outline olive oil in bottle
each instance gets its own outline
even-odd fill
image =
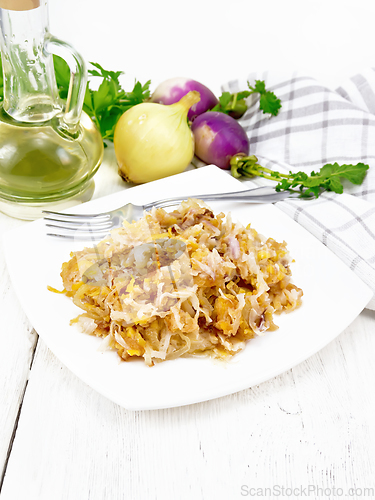
[[[91,120],[82,110],[87,81],[86,67],[80,55],[68,44],[52,36],[48,30],[47,0],[0,0],[0,41],[4,99],[0,106],[0,211],[19,218],[32,219],[41,216],[44,209],[63,208],[65,201],[71,205],[72,200],[85,201],[92,190],[92,178],[99,167],[103,157],[103,142],[100,134]],[[55,53],[67,60],[71,73],[67,102],[60,100],[56,83],[52,55]]]
[[[95,172],[92,168],[93,163],[97,163],[102,153],[101,137],[86,114],[82,116],[79,131],[79,140],[65,136],[56,128],[54,120],[37,125],[13,122],[0,107],[0,197],[10,201],[18,201],[45,202],[57,200],[76,194]]]

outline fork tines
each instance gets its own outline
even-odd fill
[[[57,236],[62,238],[77,239],[96,239],[102,239],[109,234],[110,229],[113,227],[113,222],[108,214],[89,215],[83,214],[67,214],[49,211],[43,211],[46,215],[44,219],[48,228],[51,228],[51,232],[48,232],[47,235],[52,236]],[[52,232],[54,228],[57,232]]]

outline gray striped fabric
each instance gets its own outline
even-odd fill
[[[361,187],[346,182],[344,194],[324,193],[319,199],[311,201],[290,200],[279,202],[277,206],[313,234],[329,248],[375,292],[375,68],[360,75],[356,75],[335,91],[328,89],[312,78],[297,74],[282,76],[269,73],[249,74],[245,80],[231,81],[222,88],[234,92],[247,89],[247,80],[252,84],[256,79],[265,80],[267,88],[274,91],[282,102],[282,108],[277,117],[270,117],[259,111],[256,96],[251,96],[250,106],[241,122],[250,139],[250,153],[256,155],[262,165],[280,171],[306,171],[319,170],[324,164],[336,162],[345,164],[363,162],[371,166]],[[262,179],[243,181],[248,184],[266,184]],[[375,294],[367,307],[375,311]]]

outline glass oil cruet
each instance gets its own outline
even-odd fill
[[[87,81],[86,68],[81,56],[68,44],[51,35],[48,29],[48,9],[47,0],[0,0],[0,42],[3,71],[3,101],[0,105],[0,211],[14,217],[30,220],[42,216],[42,211],[51,208],[60,209],[90,199],[93,193],[93,176],[101,164],[103,153],[103,143],[100,134],[91,120],[82,110]],[[71,74],[69,90],[66,102],[59,99],[54,70],[52,53],[61,57],[68,63]]]

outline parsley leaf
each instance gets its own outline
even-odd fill
[[[65,100],[67,97],[70,80],[70,71],[68,66],[66,62],[61,58],[59,56],[53,55],[53,60],[55,72],[56,81],[60,97]]]
[[[254,92],[256,92],[260,94],[264,94],[266,91],[265,82],[260,80],[255,80],[255,84],[254,87],[251,87],[249,83],[250,82],[247,82],[250,89]]]
[[[132,92],[128,92],[124,93],[124,94],[120,100],[121,105],[124,111],[130,108],[147,100],[150,96],[150,92],[149,88],[152,80],[148,80],[144,85],[137,81],[134,86]]]
[[[265,83],[264,81],[256,80],[253,88],[248,81],[248,86],[251,92],[250,93],[260,93],[260,109],[265,113],[269,113],[274,116],[276,116],[281,108],[281,102],[272,91],[266,90]]]
[[[320,175],[333,175],[344,178],[348,180],[352,183],[358,185],[362,184],[367,170],[368,166],[361,163],[356,164],[358,165],[338,165],[338,163],[324,165],[320,171]]]
[[[249,90],[247,90],[231,94],[230,92],[223,92],[219,98],[219,103],[211,111],[219,111],[228,114],[236,119],[240,118],[247,110],[248,106],[245,100],[247,98],[251,95],[256,93],[260,94],[259,108],[265,113],[269,113],[274,116],[276,116],[281,108],[281,102],[272,91],[267,90],[266,87],[265,82],[257,79],[253,87],[248,83]]]
[[[97,90],[91,90],[89,81],[86,92],[84,104],[84,109],[94,121],[98,127],[104,140],[113,141],[114,130],[118,120],[125,111],[135,105],[143,102],[150,97],[150,81],[143,85],[139,81],[135,82],[134,89],[130,92],[126,92],[122,89],[119,78],[123,73],[120,71],[117,72],[105,70],[99,63],[89,63],[95,68],[88,71],[90,76],[102,78],[102,80]]]
[[[234,94],[230,94],[232,93],[226,91],[226,92],[221,93],[223,94],[219,97],[219,103],[211,110],[214,111],[228,112],[230,106],[233,101]]]
[[[322,167],[318,173],[312,172],[310,176],[305,180],[303,185],[306,187],[322,187],[320,188],[342,194],[343,190],[343,185],[340,179],[347,179],[352,183],[358,185],[362,183],[365,177],[368,166],[362,163],[358,163],[357,165],[346,164],[340,165],[337,163],[332,164],[327,164]]]
[[[102,77],[109,80],[113,80],[117,85],[119,89],[120,87],[119,78],[123,72],[119,71],[118,72],[108,71],[103,69],[100,64],[92,62],[90,62],[90,64],[98,69],[99,71],[89,69],[88,71],[89,75]]]

